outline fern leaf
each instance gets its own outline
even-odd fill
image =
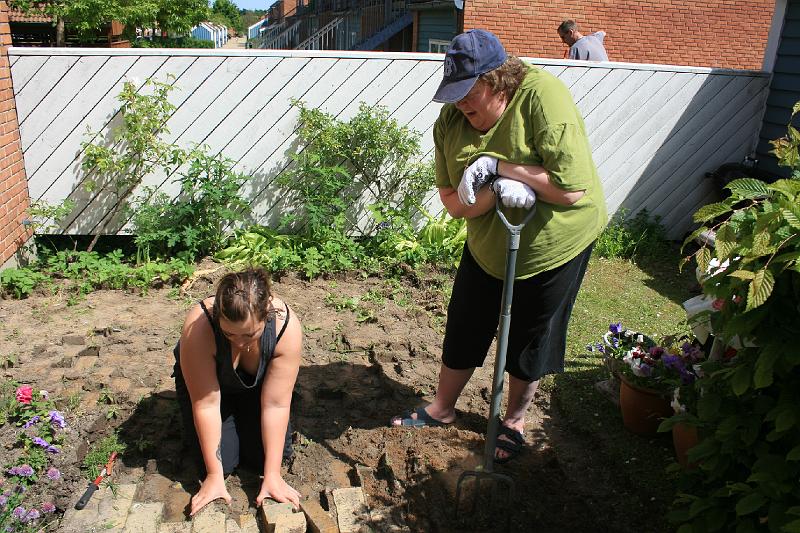
[[[749,285],[748,292],[746,311],[750,311],[764,304],[772,292],[774,285],[774,277],[769,269],[763,268],[755,273],[755,276]]]

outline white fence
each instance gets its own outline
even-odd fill
[[[432,150],[431,128],[441,106],[429,100],[440,82],[442,55],[401,53],[229,50],[79,49],[11,48],[9,52],[30,196],[53,203],[71,197],[78,206],[63,224],[64,233],[91,234],[113,207],[114,196],[103,190],[85,192],[80,164],[80,147],[88,128],[105,134],[119,122],[117,96],[124,80],[165,79],[174,74],[176,87],[169,99],[177,107],[168,123],[170,141],[185,146],[201,142],[237,162],[237,169],[252,176],[241,193],[250,200],[259,223],[274,224],[281,206],[272,180],[290,165],[289,155],[302,149],[296,134],[298,111],[289,104],[295,98],[342,118],[353,116],[361,102],[386,106],[394,119],[421,132],[426,153]],[[691,225],[691,212],[713,198],[713,186],[703,175],[724,162],[740,161],[754,150],[769,83],[768,73],[656,65],[531,60],[556,75],[569,87],[583,114],[611,213],[623,205],[633,212],[643,208],[661,216],[671,236],[678,237]],[[144,182],[173,195],[178,191],[170,176],[153,173]],[[118,232],[127,221],[119,220],[108,228]]]

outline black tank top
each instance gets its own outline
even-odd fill
[[[210,323],[214,333],[216,350],[216,371],[221,393],[228,394],[245,392],[259,386],[263,380],[268,365],[274,353],[275,347],[285,331],[290,319],[289,308],[285,303],[286,318],[280,332],[276,333],[276,321],[273,316],[266,323],[259,342],[260,354],[258,369],[256,375],[252,375],[240,368],[233,369],[231,346],[229,341],[215,322],[203,301],[200,301],[200,305]],[[175,351],[180,351],[178,346]]]

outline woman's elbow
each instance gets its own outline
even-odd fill
[[[571,206],[578,202],[585,194],[585,190],[581,190],[579,191],[573,191],[564,193],[563,198],[563,205]]]

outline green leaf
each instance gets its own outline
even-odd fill
[[[786,459],[788,461],[800,461],[800,444],[791,449],[787,454]],[[798,514],[800,514],[800,508],[798,508],[799,510]]]
[[[773,252],[774,248],[770,245],[771,239],[771,233],[767,227],[763,227],[759,228],[758,225],[753,235],[753,243],[751,253],[751,255],[761,256],[768,255]]]
[[[699,223],[708,221],[724,214],[729,213],[732,209],[730,205],[721,202],[719,203],[714,203],[703,206],[694,213],[693,217],[694,221]]]
[[[729,276],[745,280],[751,280],[755,278],[755,273],[751,271],[747,270],[737,270],[730,273]]]
[[[780,432],[784,432],[794,426],[796,422],[796,418],[794,412],[789,409],[784,409],[777,418],[775,422],[776,430]]]
[[[731,386],[733,391],[737,396],[741,396],[749,389],[751,381],[751,372],[749,368],[745,366],[742,366],[734,373],[731,379]]]
[[[763,268],[755,273],[755,275],[748,288],[746,312],[754,309],[764,304],[771,294],[774,286],[774,277],[770,270]]]
[[[755,365],[755,370],[753,378],[754,382],[754,387],[757,389],[766,387],[772,384],[773,380],[773,372],[775,363],[781,355],[782,351],[780,347],[773,344],[768,346],[759,356]]]
[[[706,225],[702,225],[691,233],[691,234],[685,238],[681,247],[681,251],[683,251],[683,248],[688,244],[692,242],[701,234],[709,229]]]
[[[791,226],[796,229],[800,229],[800,218],[793,212],[788,209],[781,209],[780,212],[786,222]]]
[[[795,179],[780,179],[767,186],[770,190],[782,193],[791,200],[800,192],[800,181]]]
[[[800,533],[800,519],[792,521],[786,524],[781,527],[781,531],[787,533]]]
[[[760,180],[752,178],[741,178],[732,181],[724,187],[730,190],[732,194],[742,198],[753,198],[761,196],[766,196],[770,193],[766,183]]]
[[[737,245],[737,236],[729,224],[723,224],[717,232],[715,238],[715,247],[717,259],[721,262],[728,258]]]
[[[699,268],[701,272],[707,272],[709,263],[711,259],[711,254],[710,250],[706,247],[702,247],[696,254],[696,260]]]
[[[743,516],[754,512],[761,508],[767,500],[760,492],[752,492],[745,496],[738,501],[735,509],[738,516]]]

